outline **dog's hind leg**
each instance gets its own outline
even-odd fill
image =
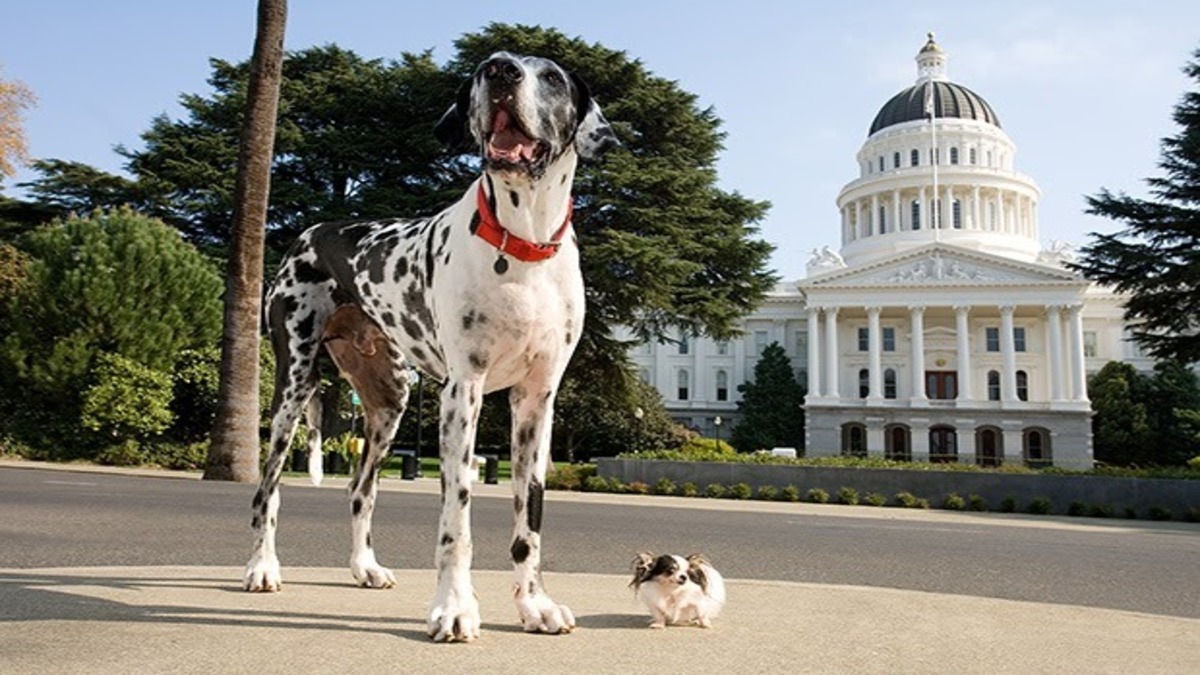
[[[319,486],[323,480],[323,466],[322,435],[321,428],[323,420],[322,406],[319,395],[313,395],[309,401],[306,414],[306,425],[308,430],[307,441],[307,469],[313,486]]]
[[[514,566],[516,603],[521,622],[527,632],[563,633],[572,631],[576,624],[574,616],[568,606],[556,604],[545,591],[541,574],[541,534],[545,476],[550,462],[551,427],[555,388],[537,378],[531,378],[511,389],[513,481],[515,511],[514,534],[510,552]]]

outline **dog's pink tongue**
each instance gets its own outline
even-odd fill
[[[523,158],[527,160],[532,159],[533,149],[533,141],[522,133],[512,122],[511,114],[503,108],[497,112],[494,122],[489,147],[492,156],[507,161],[516,162]]]

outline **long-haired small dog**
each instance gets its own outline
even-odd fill
[[[666,554],[657,556],[643,551],[633,562],[634,576],[630,586],[650,610],[652,617],[651,628],[662,628],[668,625],[697,625],[709,629],[725,603],[726,597],[723,577],[704,557],[694,554],[687,557]]]

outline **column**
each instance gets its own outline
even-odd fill
[[[879,205],[878,194],[873,194],[871,198],[871,212],[870,217],[868,220],[868,236],[881,233],[881,224],[878,217],[879,213]]]
[[[971,227],[977,230],[981,230],[985,229],[981,218],[982,213],[980,201],[981,195],[979,186],[975,185],[972,189],[972,203],[971,208],[972,220]]]
[[[945,191],[943,202],[941,206],[941,213],[940,220],[943,229],[953,229],[953,190],[951,186],[947,185]]]
[[[807,400],[815,400],[821,396],[820,383],[820,367],[819,334],[820,311],[819,307],[807,307],[807,318],[808,322],[807,329],[808,342],[807,347]]]
[[[1088,401],[1082,325],[1082,305],[1071,305],[1068,309],[1068,338],[1070,346],[1072,386],[1072,400],[1083,402]]]
[[[855,232],[855,239],[863,237],[865,233],[864,232],[862,201],[857,199],[855,202],[855,209],[856,221],[854,226]]]
[[[692,384],[692,399],[704,402],[715,401],[715,386],[710,375],[707,358],[707,346],[708,340],[697,336],[692,341],[692,358],[694,366],[694,378]]]
[[[1015,307],[1010,305],[1000,306],[1001,320],[1000,337],[1003,366],[1001,376],[1001,401],[1017,401],[1016,384],[1016,362],[1013,329],[1013,318]]]
[[[838,357],[837,320],[838,308],[828,306],[825,310],[825,326],[826,336],[825,345],[826,353],[824,393],[827,398],[834,399],[840,399],[838,376],[839,366]]]
[[[912,460],[918,462],[927,462],[929,458],[930,447],[929,446],[929,420],[915,418],[911,420],[911,432]]]
[[[868,418],[866,422],[867,430],[867,452],[869,457],[882,458],[884,454],[885,446],[885,441],[884,420],[881,418]]]
[[[903,230],[902,224],[903,220],[902,215],[900,195],[900,191],[898,189],[893,191],[893,216],[891,228],[891,232],[898,232]]]
[[[883,399],[883,388],[881,359],[882,349],[882,337],[880,325],[881,306],[866,307],[868,318],[869,380],[868,400],[878,401]]]
[[[1007,222],[1004,200],[1004,195],[1002,191],[997,191],[997,230],[1001,232],[1009,232]]]
[[[841,208],[842,244],[850,242],[849,231],[849,209],[846,205]]]
[[[923,405],[927,398],[924,379],[925,375],[924,347],[923,338],[924,331],[923,322],[923,314],[926,308],[922,306],[911,306],[910,311],[911,337],[911,366],[912,370],[911,385],[912,389],[911,400],[913,404]],[[914,428],[914,439],[918,431]]]
[[[926,190],[927,189],[923,186],[919,189],[920,217],[920,229],[928,229],[931,227],[930,212]]]
[[[972,372],[969,335],[969,306],[955,306],[956,318],[958,376],[958,389],[957,398],[960,402],[973,400]]]
[[[1049,366],[1051,401],[1064,401],[1063,379],[1064,369],[1062,343],[1061,306],[1057,305],[1046,306],[1047,324],[1047,338],[1049,349]]]

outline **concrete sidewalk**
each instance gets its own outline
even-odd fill
[[[398,570],[395,590],[367,590],[351,586],[346,569],[284,568],[285,590],[275,594],[248,594],[239,590],[240,568],[171,567],[0,570],[0,673],[251,673],[633,672],[1050,673],[1200,673],[1200,621],[1104,610],[859,587],[730,580],[727,610],[711,630],[678,627],[651,631],[646,611],[633,598],[625,577],[577,574],[546,574],[550,592],[576,612],[579,628],[568,636],[525,635],[516,622],[508,572],[476,572],[475,581],[482,608],[484,637],[470,644],[432,644],[424,634],[424,617],[435,583],[433,570]]]

